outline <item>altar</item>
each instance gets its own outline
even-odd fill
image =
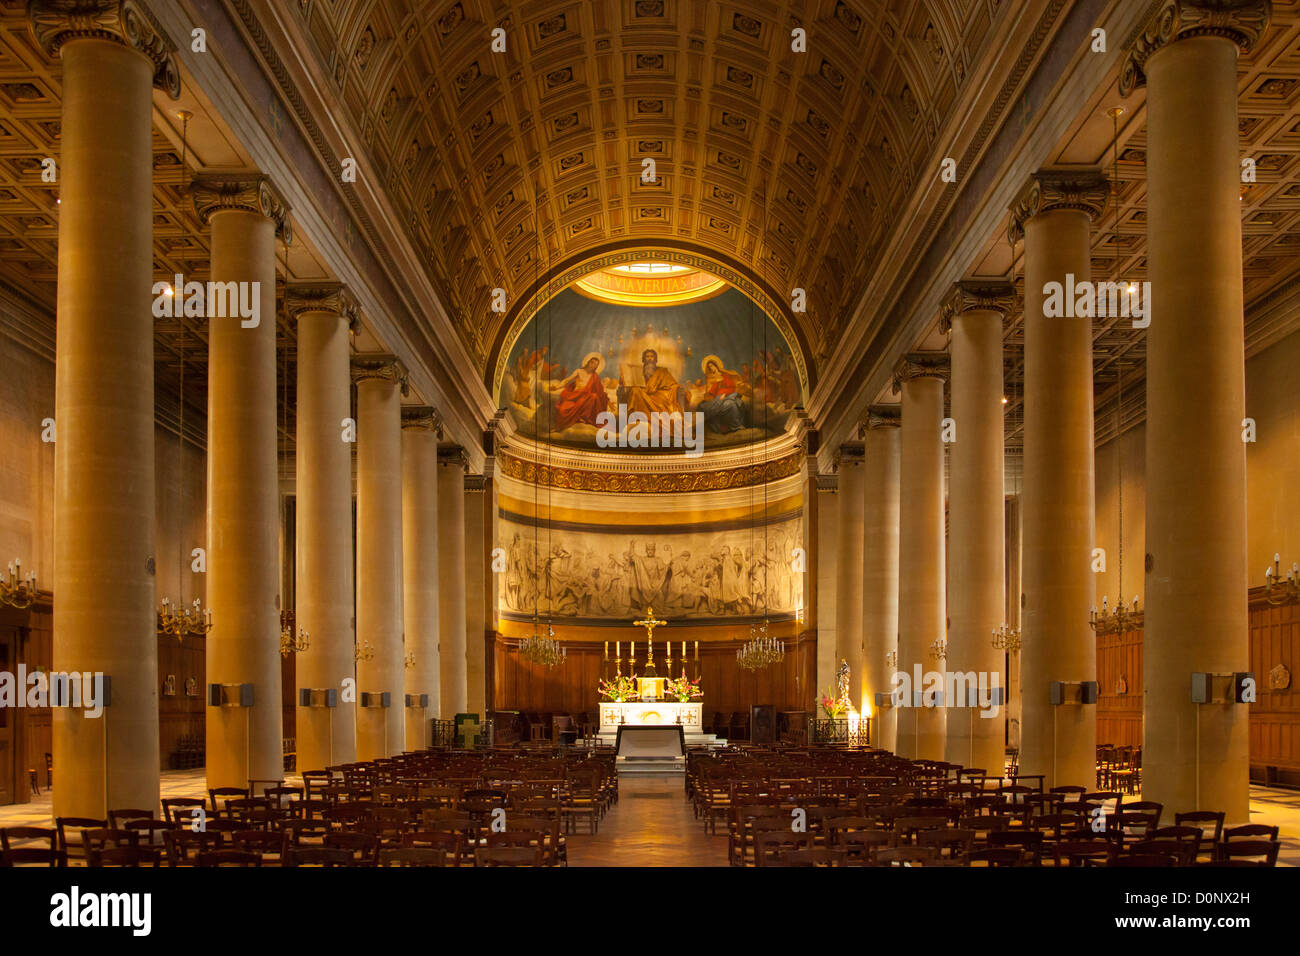
[[[603,702],[599,704],[599,735],[617,735],[617,729],[621,724],[632,725],[681,725],[686,735],[703,735],[702,715],[703,711],[703,702],[649,701],[623,703]]]

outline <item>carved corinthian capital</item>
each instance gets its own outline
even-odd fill
[[[1168,0],[1147,22],[1128,52],[1121,71],[1119,93],[1125,98],[1136,88],[1146,83],[1145,66],[1150,56],[1166,45],[1191,36],[1218,36],[1232,41],[1242,53],[1250,53],[1269,22],[1271,14],[1271,0]]]
[[[896,394],[901,391],[901,386],[905,382],[921,378],[934,378],[947,382],[949,378],[950,367],[948,353],[935,351],[907,353],[899,359],[893,374],[893,392]]]
[[[873,404],[868,407],[868,418],[860,427],[859,431],[860,437],[865,437],[865,433],[869,431],[884,428],[898,428],[901,424],[901,406],[894,404]]]
[[[966,312],[996,312],[1006,321],[1014,311],[1015,295],[1015,286],[1009,282],[997,280],[961,280],[956,283],[942,304],[940,330],[946,334],[951,328],[953,320],[959,315]]]
[[[435,432],[439,440],[443,437],[443,430],[441,418],[439,412],[431,406],[423,405],[403,406],[401,410],[401,429],[425,430]]]
[[[289,208],[265,175],[253,173],[245,174],[203,176],[194,181],[191,190],[195,209],[204,225],[208,224],[212,216],[220,211],[237,210],[258,213],[272,220],[276,226],[276,234],[287,244],[292,244],[292,228]]]
[[[408,372],[403,363],[393,355],[381,353],[356,354],[351,359],[352,380],[356,383],[377,380],[390,382],[400,387],[403,396],[409,394]]]
[[[154,64],[153,85],[176,99],[180,93],[180,78],[171,45],[136,0],[28,0],[27,9],[31,30],[38,44],[53,58],[67,42],[82,38],[96,38],[121,43],[140,52]]]
[[[291,320],[296,321],[304,314],[316,312],[335,314],[346,320],[349,328],[355,335],[359,330],[359,310],[357,304],[344,284],[335,282],[316,282],[289,285],[286,289],[285,298],[286,311]]]
[[[1024,224],[1035,215],[1057,209],[1071,209],[1083,211],[1093,218],[1098,217],[1104,209],[1110,188],[1108,180],[1097,170],[1043,170],[1031,176],[1030,181],[1010,208],[1012,215],[1007,237],[1015,243],[1024,237]]]

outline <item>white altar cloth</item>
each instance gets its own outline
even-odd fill
[[[605,702],[599,703],[599,734],[616,734],[620,723],[632,725],[671,725],[680,723],[687,735],[703,733],[702,720],[703,705],[701,700],[683,703],[675,701],[621,703]]]

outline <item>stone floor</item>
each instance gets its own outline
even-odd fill
[[[680,775],[636,775],[624,775],[620,782],[620,799],[601,822],[596,835],[589,835],[579,820],[579,832],[568,836],[570,866],[710,867],[727,865],[727,842],[724,828],[715,836],[706,835],[702,823],[695,819]],[[1300,792],[1257,786],[1251,786],[1251,822],[1279,825],[1282,845],[1278,866],[1300,866]],[[52,826],[50,795],[45,791],[30,803],[0,807],[0,826]],[[163,772],[161,779],[161,797],[205,796],[206,786],[202,770]]]

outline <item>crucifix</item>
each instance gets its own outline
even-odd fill
[[[646,608],[645,619],[634,621],[634,625],[644,627],[647,632],[648,645],[647,662],[647,673],[653,677],[655,670],[653,646],[653,634],[656,627],[666,625],[666,621],[656,619],[652,606]]]

